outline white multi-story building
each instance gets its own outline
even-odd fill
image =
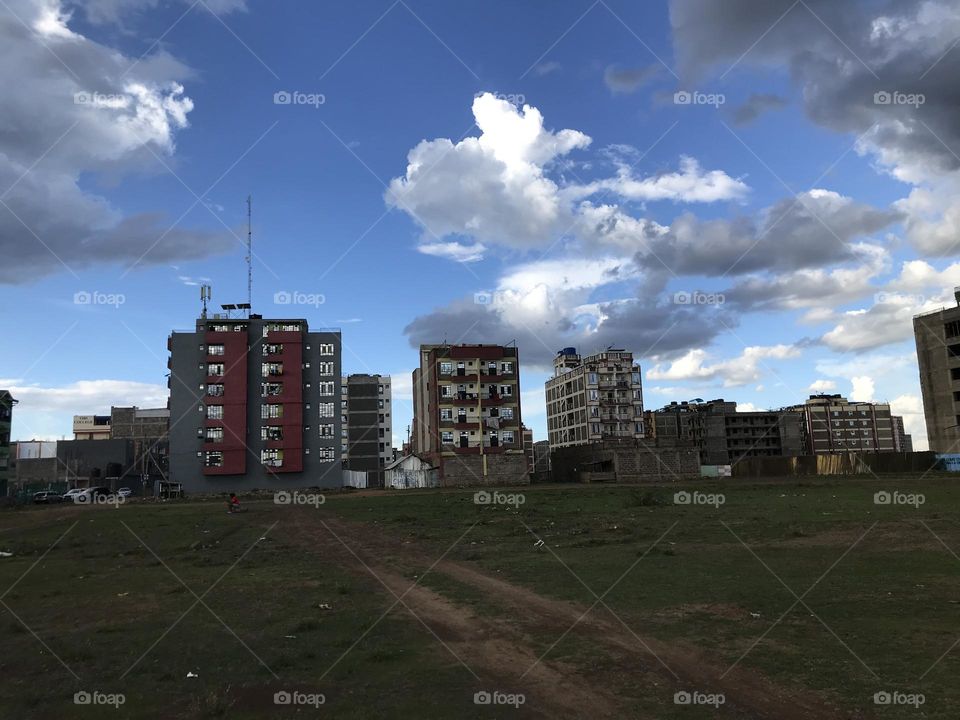
[[[632,353],[621,349],[611,349],[581,358],[574,348],[564,348],[554,359],[554,376],[546,381],[547,425],[550,449],[596,442],[614,438],[632,438],[639,439],[644,437],[643,410],[640,365],[634,364]]]

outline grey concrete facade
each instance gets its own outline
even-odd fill
[[[942,453],[960,453],[960,305],[917,316],[913,319],[920,383],[929,447],[931,451]]]
[[[752,457],[793,457],[803,454],[801,419],[796,413],[789,411],[760,411],[738,412],[736,402],[719,399],[707,402],[673,403],[649,414],[653,424],[653,435],[659,441],[692,441],[698,449],[701,463],[705,465],[730,465]]]
[[[206,493],[315,487],[330,488],[342,487],[341,448],[341,336],[338,330],[310,331],[306,319],[266,319],[254,314],[249,318],[199,318],[194,332],[173,332],[167,342],[170,353],[170,430],[169,481],[182,484],[184,493]],[[211,382],[210,366],[217,358],[209,354],[213,348],[222,353],[223,377],[216,383]],[[219,437],[223,447],[219,466],[208,464],[217,459],[218,443],[210,440],[210,431],[222,426]],[[226,402],[223,423],[216,421],[208,408]],[[280,394],[272,395],[269,386],[281,386]],[[281,415],[268,415],[272,409],[280,406]],[[283,428],[280,437],[270,436],[271,431]],[[268,371],[267,365],[282,366]]]

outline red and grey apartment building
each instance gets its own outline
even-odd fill
[[[413,452],[439,469],[441,485],[508,484],[525,483],[529,480],[523,442],[521,410],[519,353],[517,347],[480,344],[442,345],[420,345],[420,367],[413,371],[414,418],[411,441]]]
[[[173,332],[168,339],[170,403],[170,483],[180,483],[184,492],[211,492],[314,487],[332,488],[342,486],[340,436],[341,333],[337,330],[311,331],[305,319],[264,319],[260,315],[238,318],[227,313],[197,319],[195,332]]]

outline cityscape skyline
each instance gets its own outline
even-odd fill
[[[784,13],[717,13],[690,0],[640,7],[614,0],[542,17],[533,9],[495,1],[471,23],[431,2],[267,12],[255,2],[211,3],[187,12],[177,3],[14,1],[9,7],[24,21],[3,26],[8,73],[41,67],[46,74],[8,79],[32,88],[9,101],[12,132],[0,139],[0,240],[5,255],[0,302],[17,309],[18,341],[8,347],[0,383],[20,400],[15,440],[69,436],[72,414],[107,412],[110,405],[163,405],[165,337],[198,316],[197,286],[213,284],[216,303],[246,300],[246,197],[254,197],[254,307],[266,317],[294,312],[316,326],[343,328],[345,373],[386,373],[397,379],[393,444],[403,441],[413,412],[408,379],[422,342],[516,342],[522,353],[525,418],[539,440],[546,437],[544,387],[554,352],[571,345],[586,355],[612,346],[631,348],[641,365],[650,407],[697,396],[735,399],[744,409],[785,407],[812,392],[840,392],[855,400],[889,401],[923,450],[925,434],[911,324],[912,315],[949,305],[960,272],[953,255],[956,167],[951,79],[954,57],[935,2],[878,21],[867,8],[795,7]],[[894,42],[891,29],[902,20],[920,33]],[[491,58],[487,38],[495,36],[504,50]],[[845,31],[841,44],[824,25]]]

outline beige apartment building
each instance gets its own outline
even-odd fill
[[[554,360],[554,376],[545,383],[546,392],[548,440],[551,449],[597,442],[614,438],[644,439],[643,405],[640,366],[634,363],[632,352],[620,349],[609,349],[583,358],[571,346],[559,352]]]

